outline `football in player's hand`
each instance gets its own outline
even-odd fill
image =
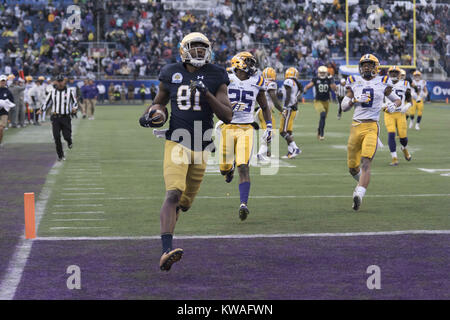
[[[167,120],[168,112],[166,107],[159,104],[155,104],[150,107],[148,112],[149,120],[151,120],[152,124],[156,126],[160,125],[162,126]]]

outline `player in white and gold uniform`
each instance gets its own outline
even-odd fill
[[[412,91],[413,104],[409,111],[409,116],[410,120],[409,124],[409,128],[412,128],[414,123],[414,118],[417,110],[417,119],[415,127],[416,130],[420,130],[420,123],[422,118],[424,105],[424,101],[428,95],[428,91],[426,86],[427,82],[421,78],[422,76],[421,72],[415,71],[413,75],[412,87],[416,89]]]
[[[288,154],[282,158],[294,158],[302,152],[298,147],[295,142],[293,136],[293,122],[296,117],[298,108],[298,101],[301,96],[302,89],[301,85],[298,81],[299,77],[299,73],[297,69],[293,67],[291,67],[286,70],[285,75],[285,79],[283,83],[283,92],[284,100],[283,115],[280,122],[280,134],[286,141],[288,145]]]
[[[266,88],[267,86],[266,94],[266,98],[269,108],[271,111],[272,122],[273,126],[275,125],[275,120],[273,115],[274,109],[273,111],[274,106],[281,114],[283,110],[281,103],[278,99],[277,96],[278,87],[276,81],[276,73],[274,69],[270,67],[264,69],[262,74],[266,82]],[[259,161],[266,162],[270,159],[270,143],[266,143],[264,139],[262,139],[259,150],[257,156]],[[262,129],[266,130],[266,125],[262,109],[260,107],[256,113],[256,117]],[[276,129],[274,126],[272,129]]]
[[[396,66],[388,68],[388,73],[389,77],[393,83],[393,90],[402,100],[401,110],[393,113],[384,112],[384,120],[388,135],[388,143],[392,159],[391,166],[398,166],[398,159],[396,151],[396,146],[395,135],[398,134],[402,146],[401,149],[407,161],[410,161],[412,158],[407,149],[408,140],[407,135],[407,123],[405,114],[411,106],[411,88],[409,82],[406,80],[401,80],[401,69]]]
[[[373,54],[366,54],[359,60],[359,71],[362,76],[349,76],[347,79],[347,94],[342,103],[342,108],[344,112],[350,110],[353,106],[355,107],[351,129],[347,147],[348,155],[347,159],[349,172],[358,183],[353,193],[353,209],[358,211],[370,181],[371,162],[374,158],[378,143],[379,127],[378,123],[381,110],[384,109],[391,113],[397,111],[401,104],[401,100],[392,90],[393,85],[388,76],[379,76],[379,61]],[[383,107],[383,101],[385,96],[392,102],[387,102]]]
[[[272,127],[271,112],[266,99],[265,93],[266,89],[265,80],[261,74],[257,73],[256,60],[250,52],[240,52],[232,58],[231,62],[233,73],[229,74],[230,83],[228,86],[228,95],[233,108],[233,117],[230,124],[221,124],[220,153],[220,170],[227,183],[231,182],[233,178],[235,167],[238,168],[240,179],[239,185],[240,199],[239,216],[241,220],[245,220],[249,212],[247,205],[250,188],[249,164],[252,153],[254,129],[252,125],[254,121],[254,112],[257,101],[262,110],[266,126],[263,138],[268,144],[271,140],[272,132]]]

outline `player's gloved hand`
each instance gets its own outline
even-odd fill
[[[384,107],[383,105],[383,109],[389,113],[392,113],[400,111],[397,107],[395,103],[391,102],[388,102]]]
[[[406,103],[402,108],[401,106],[401,110],[400,112],[404,114],[405,113],[406,113],[411,106],[411,103]]]
[[[262,139],[269,143],[271,142],[272,134],[273,129],[271,121],[266,123],[266,128],[263,135]]]
[[[420,103],[422,99],[421,97],[418,97],[416,101],[418,103]]]
[[[140,125],[143,127],[160,127],[164,125],[164,121],[161,121],[163,116],[162,115],[158,115],[154,116],[157,110],[154,109],[149,112],[145,113],[139,120]]]
[[[203,82],[204,81],[196,80],[198,81],[191,80],[190,85],[190,89],[193,95],[197,89],[200,93],[200,94],[204,95],[208,92],[208,88],[206,86]]]
[[[369,95],[363,93],[357,96],[352,99],[352,103],[366,103],[370,102],[371,99]]]

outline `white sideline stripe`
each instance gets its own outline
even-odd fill
[[[61,215],[82,214],[105,214],[105,212],[103,211],[85,211],[83,212],[52,212],[52,214],[57,215]]]
[[[61,195],[66,195],[64,196],[71,195],[103,195],[106,193],[61,193]]]
[[[53,219],[50,221],[60,221],[58,222],[65,221],[103,221],[106,219]]]
[[[24,230],[17,246],[4,275],[0,280],[0,300],[12,300],[20,283],[22,276],[25,267],[31,251],[33,241],[25,239]],[[44,213],[48,201],[51,195],[53,185],[56,181],[55,177],[59,172],[62,167],[63,163],[56,161],[53,165],[48,174],[46,180],[35,205],[35,212],[36,234],[38,231],[40,222]],[[79,122],[75,120],[72,133],[75,134]]]
[[[72,207],[85,207],[89,206],[98,207],[103,206],[103,204],[73,204],[69,206]],[[55,204],[55,205],[52,206],[54,207],[67,207],[68,205],[59,204]],[[92,200],[94,200],[93,198]]]
[[[104,188],[98,187],[92,187],[88,188],[64,188],[61,190],[104,190]]]
[[[180,235],[174,235],[175,239],[243,239],[264,238],[292,238],[315,237],[347,237],[368,236],[399,235],[422,234],[450,234],[450,230],[405,230],[401,231],[392,231],[370,232],[359,232],[337,233],[305,233],[283,234],[261,234],[247,235],[243,234],[227,235],[200,235],[196,236]],[[37,237],[34,241],[75,241],[79,240],[81,241],[88,240],[86,241],[123,240],[160,240],[160,235],[154,236],[121,236],[99,237]]]
[[[71,230],[88,229],[110,229],[110,227],[51,227],[50,230]]]
[[[350,195],[306,195],[305,196],[299,195],[283,195],[275,196],[271,195],[263,196],[249,196],[249,198],[256,199],[269,199],[292,198],[347,198],[351,197],[351,193]],[[84,198],[62,199],[57,200],[64,201],[73,201],[96,200],[140,200],[163,199],[165,196],[154,196],[152,197],[149,196],[145,197],[120,197],[98,198]],[[404,197],[449,197],[450,194],[402,194],[380,195],[371,195],[369,194],[364,197],[375,198],[381,198]],[[197,196],[196,199],[218,199],[239,198],[239,196]],[[57,206],[70,206],[72,205],[54,205]]]

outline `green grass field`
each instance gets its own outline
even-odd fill
[[[239,195],[237,179],[226,185],[222,176],[214,169],[217,165],[210,166],[194,204],[190,211],[182,214],[176,227],[176,235],[206,235],[345,232],[406,230],[437,230],[450,229],[450,142],[449,138],[450,106],[440,103],[426,104],[420,131],[408,130],[409,145],[413,158],[411,162],[405,162],[397,142],[400,166],[391,168],[385,127],[381,119],[381,138],[386,147],[378,150],[372,168],[372,179],[361,209],[357,213],[352,210],[352,193],[356,183],[348,173],[346,162],[346,146],[352,114],[348,111],[340,121],[336,117],[336,105],[332,103],[325,130],[326,141],[319,142],[316,137],[318,116],[310,103],[302,104],[294,126],[295,140],[304,152],[295,160],[283,159],[277,175],[260,175],[260,167],[251,167],[250,217],[243,223],[238,218]],[[49,200],[39,227],[38,236],[146,236],[159,234],[159,212],[165,192],[162,171],[163,147],[164,141],[153,136],[151,129],[141,128],[137,123],[144,106],[97,106],[95,121],[80,119],[74,121],[74,149],[65,152],[67,158],[56,175]],[[6,132],[6,142],[14,140],[14,136],[33,129],[50,138],[50,126]],[[280,155],[286,154],[286,142],[280,141]],[[447,169],[447,171],[426,172],[418,169]]]

